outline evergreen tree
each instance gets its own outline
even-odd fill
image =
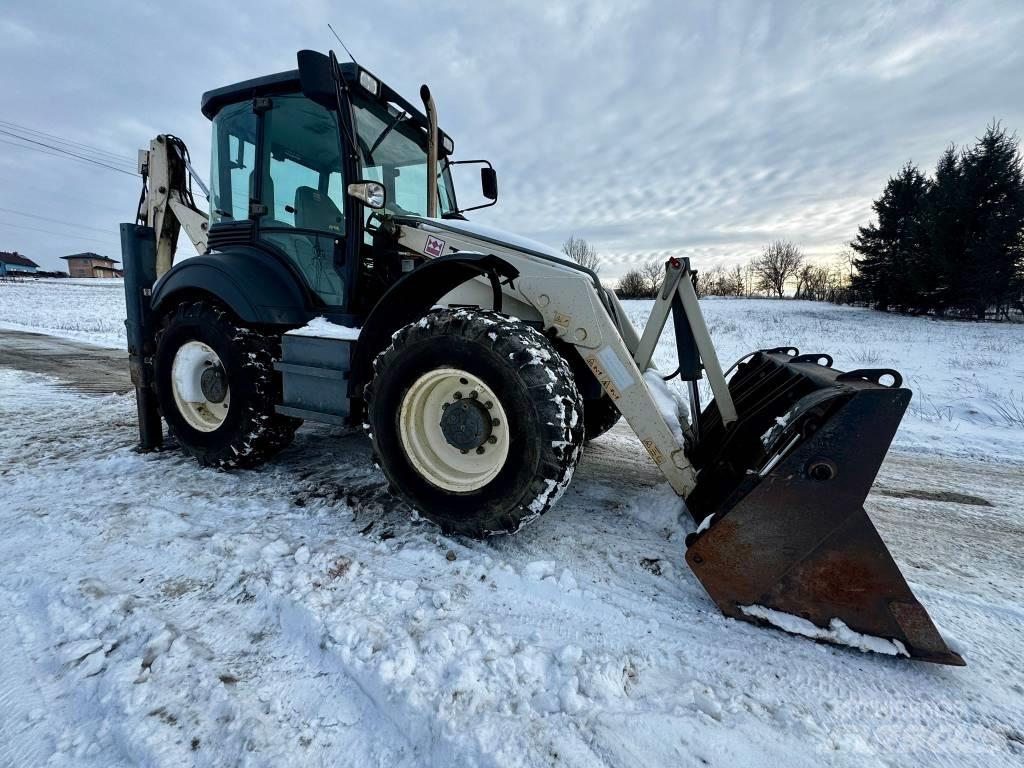
[[[993,123],[973,148],[963,154],[962,187],[966,201],[965,241],[957,278],[963,302],[979,319],[983,319],[988,308],[1005,309],[1013,302],[1019,300],[1024,262],[1024,173],[1018,148],[1019,140],[997,123]]]
[[[923,279],[922,284],[926,292],[925,303],[941,315],[947,307],[958,304],[961,287],[958,270],[965,246],[966,199],[963,186],[963,167],[960,154],[954,145],[950,145],[939,159],[929,194],[928,205],[928,229],[931,252],[929,262],[932,273],[931,279]]]
[[[862,257],[855,261],[858,271],[852,288],[861,297],[883,310],[893,307],[904,309],[921,307],[917,283],[921,282],[929,260],[927,221],[927,198],[929,182],[916,166],[908,162],[895,177],[889,179],[881,197],[872,203],[878,223],[859,228],[858,237],[850,246]]]

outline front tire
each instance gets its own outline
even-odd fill
[[[376,459],[394,489],[421,515],[440,526],[447,533],[477,537],[514,532],[549,509],[566,489],[581,455],[584,434],[582,404],[570,367],[541,332],[496,312],[446,308],[402,328],[374,362],[375,376],[365,389],[368,428]]]
[[[223,308],[206,302],[182,303],[164,319],[156,338],[154,374],[158,402],[161,414],[183,451],[204,465],[222,468],[251,468],[259,465],[291,443],[300,420],[278,415],[273,408],[280,399],[280,379],[272,364],[279,355],[280,336],[239,325]]]

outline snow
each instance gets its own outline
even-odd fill
[[[835,367],[845,371],[860,368],[892,368],[902,373],[905,385],[914,394],[894,442],[897,448],[922,454],[939,454],[984,462],[1018,460],[1024,451],[1024,328],[1020,325],[937,320],[925,317],[909,317],[823,303],[788,300],[711,298],[699,302],[724,369],[755,349],[794,345],[803,353],[827,353],[833,355]],[[669,372],[677,367],[676,352],[670,331],[666,331],[654,353],[653,366]],[[650,312],[652,301],[622,301],[633,324],[641,330]],[[685,395],[683,384],[675,380],[667,384],[680,395]],[[701,386],[703,403],[712,397],[704,379]]]
[[[445,537],[390,497],[364,439],[339,429],[307,424],[289,449],[260,471],[207,471],[175,451],[139,455],[132,396],[83,394],[36,375],[0,368],[0,640],[6,666],[0,680],[0,765],[105,766],[249,765],[710,766],[1019,765],[1024,755],[1024,582],[1024,430],[998,415],[1024,380],[1022,328],[928,321],[800,302],[703,301],[725,364],[753,348],[786,344],[833,353],[842,368],[893,365],[940,410],[911,410],[865,506],[912,586],[945,635],[969,651],[967,668],[940,667],[857,650],[886,639],[854,637],[846,626],[814,629],[854,643],[854,649],[818,643],[723,617],[682,561],[690,520],[631,432],[622,424],[588,445],[574,479],[556,507],[518,535],[479,542]],[[109,288],[42,282],[0,285],[0,321],[122,345]],[[654,360],[665,371],[676,367],[667,334]],[[649,312],[649,302],[625,302],[636,320]]]
[[[894,656],[908,656],[906,649],[899,640],[881,638],[859,633],[852,630],[838,618],[831,619],[828,629],[819,627],[806,619],[758,605],[739,606],[743,613],[765,621],[785,631],[858,649],[864,652],[872,652]]]
[[[686,418],[687,407],[676,393],[671,390],[659,371],[655,369],[649,369],[643,372],[643,378],[659,412],[669,427],[678,445],[684,446],[684,436],[683,431]]]
[[[357,340],[361,329],[333,323],[322,317],[316,317],[306,325],[300,328],[289,331],[287,335],[296,336],[306,336],[353,341]]]
[[[123,279],[36,279],[16,282],[0,282],[0,327],[48,333],[59,337],[76,339],[107,347],[127,349],[125,322],[125,302]]]

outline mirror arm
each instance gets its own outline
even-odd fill
[[[489,169],[493,171],[493,166],[489,160],[482,159],[476,160],[464,160],[454,161],[448,160],[447,167],[458,165],[467,164],[480,164],[484,165]],[[466,212],[490,207],[496,204],[498,200],[497,195],[494,199],[487,203],[460,209],[452,212],[448,215],[457,214],[462,214]]]

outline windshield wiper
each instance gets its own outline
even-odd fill
[[[373,153],[396,126],[401,121],[409,116],[402,110],[381,133],[374,142],[367,152],[367,161],[373,162]]]

